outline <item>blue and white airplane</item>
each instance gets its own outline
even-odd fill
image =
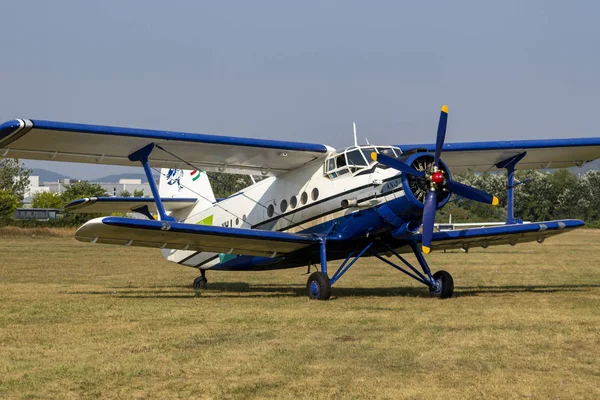
[[[523,224],[513,216],[514,169],[540,169],[579,166],[600,156],[600,138],[506,141],[444,144],[448,109],[442,106],[435,144],[389,146],[357,145],[339,150],[320,144],[266,140],[22,119],[12,120],[0,125],[0,156],[24,159],[50,160],[108,165],[143,166],[152,190],[153,198],[91,198],[76,200],[65,207],[70,212],[104,213],[138,211],[148,219],[137,219],[111,216],[92,219],[77,230],[75,239],[85,242],[158,248],[167,260],[201,270],[193,285],[196,290],[207,288],[206,270],[242,271],[293,268],[315,264],[320,268],[307,279],[308,298],[322,300],[330,299],[332,287],[360,257],[375,257],[425,285],[434,297],[451,298],[454,288],[452,276],[446,271],[431,272],[424,256],[434,250],[492,246],[537,241],[584,226],[581,220],[560,220]],[[452,173],[495,171],[506,168],[508,177],[508,218],[505,226],[434,232],[435,211],[444,206],[452,194],[492,205],[499,205],[497,197],[452,180]],[[225,199],[215,199],[205,171],[257,175],[264,178]],[[411,265],[401,254],[413,252],[421,268]],[[328,261],[344,260],[332,275],[328,269]],[[162,169],[159,185],[154,183],[152,167]]]

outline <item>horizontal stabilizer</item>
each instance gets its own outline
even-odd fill
[[[432,250],[467,249],[474,247],[481,247],[486,248],[489,246],[524,243],[535,241],[541,242],[549,237],[567,232],[584,225],[584,222],[580,220],[560,220],[556,221],[539,222],[526,224],[517,224],[489,227],[437,232],[433,233],[432,244]],[[421,235],[416,235],[417,240],[421,242]]]
[[[148,207],[150,211],[156,212],[156,205],[153,198],[145,197],[94,197],[75,200],[66,205],[64,210],[73,213],[110,213],[117,212],[128,213],[144,207]],[[163,198],[162,201],[165,210],[170,211],[179,210],[196,204],[197,198]]]
[[[75,238],[80,241],[107,244],[188,250],[239,255],[251,255],[273,257],[279,254],[289,253],[319,242],[319,238],[312,235],[297,234],[259,230],[232,228],[181,223],[173,223],[150,220],[140,220],[118,217],[103,217],[90,220],[76,231]]]

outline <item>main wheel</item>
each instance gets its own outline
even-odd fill
[[[433,297],[437,297],[443,299],[452,297],[454,288],[453,278],[447,271],[441,270],[432,275],[436,283],[435,287],[430,287],[430,293]]]
[[[313,272],[309,277],[307,283],[307,287],[308,295],[309,299],[318,300],[326,300],[330,299],[331,293],[331,285],[329,279],[326,275],[321,272]]]
[[[193,286],[194,290],[203,290],[207,289],[207,281],[206,277],[202,276],[200,276],[194,279]]]

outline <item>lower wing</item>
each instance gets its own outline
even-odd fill
[[[535,241],[541,242],[548,237],[567,232],[584,225],[584,222],[580,220],[559,220],[555,221],[539,222],[525,224],[519,224],[467,229],[462,230],[434,232],[432,242],[432,250],[467,249],[474,247],[481,247],[486,248],[489,246],[524,243]],[[421,237],[419,234],[416,239],[421,242]]]
[[[141,220],[119,217],[103,217],[90,220],[76,231],[75,236],[78,241],[108,244],[185,250],[242,255],[250,255],[271,257],[295,251],[319,242],[320,239],[312,235],[296,234],[261,230],[232,228],[150,220]]]

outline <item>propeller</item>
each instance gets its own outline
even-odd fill
[[[422,178],[426,177],[425,172],[417,170],[405,163],[395,158],[390,157],[376,152],[372,152],[371,157],[374,161],[378,161],[382,164],[407,174]]]
[[[437,194],[440,189],[468,199],[496,206],[500,203],[497,197],[475,188],[449,179],[445,175],[444,171],[439,168],[439,163],[445,139],[448,114],[448,105],[443,105],[441,110],[437,133],[433,166],[430,171],[425,172],[416,170],[411,166],[397,159],[382,154],[372,153],[371,156],[373,160],[402,172],[419,178],[426,179],[429,189],[425,198],[422,221],[422,252],[426,254],[430,252],[438,200],[437,199]]]

